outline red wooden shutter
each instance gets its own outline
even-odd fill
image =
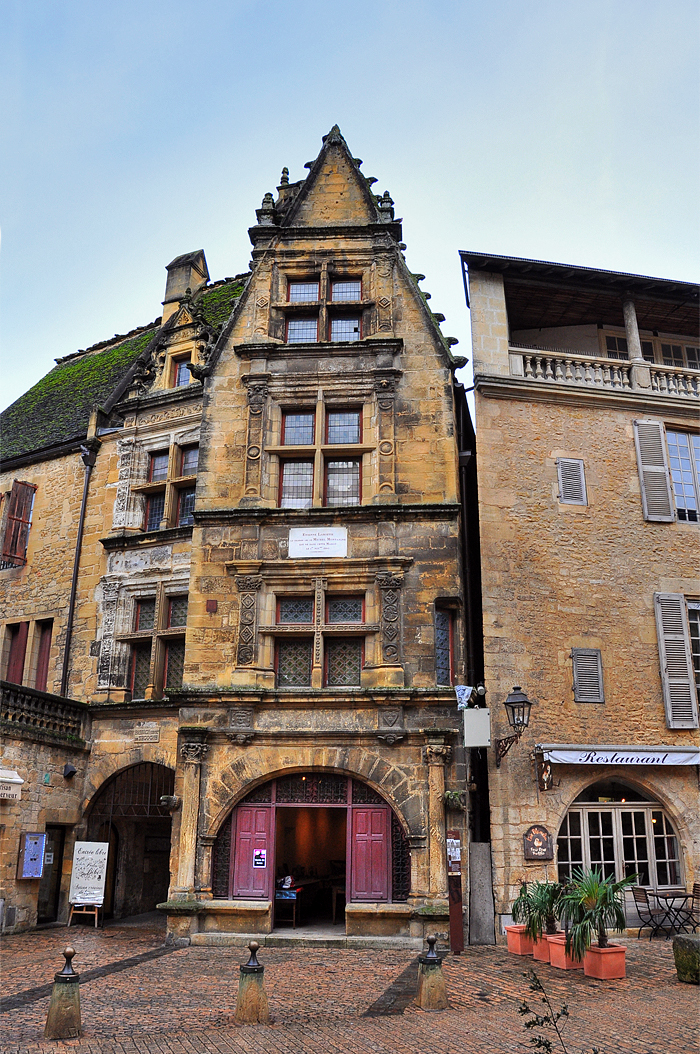
[[[24,561],[26,555],[32,510],[36,486],[28,483],[14,480],[11,491],[2,554],[3,558]]]
[[[274,869],[274,862],[271,857],[272,848],[270,834],[271,808],[263,806],[239,806],[236,811],[236,827],[233,884],[233,895],[255,898],[265,898],[269,896],[270,884],[270,877]],[[260,862],[264,860],[264,866],[253,866]]]
[[[389,896],[388,862],[389,858],[389,810],[382,807],[353,807],[352,813],[351,876],[351,900],[387,901]]]
[[[22,622],[10,628],[11,637],[8,666],[6,680],[12,683],[21,685],[23,677],[29,622]]]
[[[37,661],[35,688],[41,691],[46,691],[52,633],[53,621],[44,621],[39,624],[40,634]]]

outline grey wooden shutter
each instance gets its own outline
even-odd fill
[[[685,598],[682,594],[658,593],[654,595],[662,683],[667,722],[669,728],[694,728],[698,726],[698,707]]]
[[[557,467],[559,488],[559,499],[560,503],[587,505],[587,498],[584,468],[584,462],[579,459],[559,458],[556,463]]]
[[[574,700],[578,702],[597,703],[604,703],[603,677],[601,653],[599,649],[593,649],[573,648],[572,653],[574,688]]]
[[[662,522],[673,522],[676,518],[675,509],[671,491],[671,484],[668,463],[665,429],[662,423],[657,421],[635,420],[634,424],[635,440],[640,480],[644,520]]]

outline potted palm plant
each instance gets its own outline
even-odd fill
[[[563,888],[557,883],[535,881],[528,886],[524,882],[519,895],[513,905],[512,910],[514,922],[523,924],[523,936],[531,941],[533,957],[540,961],[549,961],[549,943],[546,936],[558,934],[557,921],[558,907]]]
[[[568,927],[565,944],[566,952],[576,960],[583,960],[585,975],[601,979],[624,978],[626,971],[624,946],[609,943],[607,929],[624,931],[626,924],[623,903],[623,889],[636,881],[636,874],[616,882],[613,876],[604,877],[599,870],[585,870],[581,868],[574,870],[571,883],[564,892],[561,901],[562,916]]]

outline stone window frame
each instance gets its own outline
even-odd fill
[[[359,325],[359,340],[363,340],[374,331],[373,321],[375,302],[366,292],[371,288],[372,262],[369,258],[341,264],[324,260],[319,265],[300,268],[291,264],[277,263],[273,284],[277,289],[270,310],[270,335],[288,344],[288,323],[291,318],[316,318],[316,340],[291,343],[312,344],[323,343],[334,344],[355,343],[358,341],[332,341],[332,320],[342,318],[357,318]],[[341,301],[332,297],[334,284],[360,281],[360,298]],[[318,300],[290,300],[290,290],[293,283],[310,284],[318,283]]]
[[[127,690],[130,673],[132,643],[145,640],[150,636],[181,638],[186,637],[186,627],[161,628],[161,623],[167,615],[167,602],[171,597],[189,595],[190,576],[188,567],[179,571],[168,571],[159,575],[143,574],[141,581],[136,574],[128,581],[111,578],[101,583],[107,607],[103,612],[102,620],[103,624],[100,640],[100,652],[108,669],[99,669],[98,691],[112,689]],[[139,633],[133,633],[136,604],[139,599],[145,599],[153,596],[157,599],[154,630]],[[158,672],[157,662],[162,658],[157,647],[151,650],[151,674],[150,683],[159,684],[155,676]]]
[[[151,648],[149,685],[153,687],[150,697],[147,692],[144,698],[160,698],[167,693],[166,682],[167,649],[170,642],[185,641],[186,626],[168,626],[170,602],[173,598],[188,595],[188,591],[179,588],[179,583],[165,582],[144,584],[140,589],[134,586],[130,587],[130,600],[129,607],[131,623],[131,631],[119,635],[118,640],[129,647],[129,660],[127,670],[127,687],[130,691],[132,674],[131,669],[133,652],[136,646],[150,642]],[[150,629],[141,631],[134,629],[139,600],[155,598],[154,626]]]
[[[130,525],[148,534],[175,527],[191,528],[191,524],[178,524],[180,495],[182,491],[196,487],[197,473],[181,475],[182,451],[195,446],[200,447],[200,437],[199,428],[180,432],[171,430],[136,440],[131,447],[132,452],[131,471],[129,481],[131,516]],[[164,512],[158,528],[147,529],[147,505],[149,495],[164,493]],[[151,456],[168,450],[168,466],[165,480],[149,481]]]
[[[377,491],[373,468],[377,447],[372,402],[367,394],[357,397],[348,396],[333,389],[319,389],[314,401],[290,395],[287,399],[282,395],[271,403],[268,430],[269,441],[264,448],[269,458],[269,491],[276,507],[282,507],[282,466],[284,462],[313,462],[312,508],[344,508],[345,506],[327,506],[327,466],[329,461],[345,460],[359,462],[359,502],[347,507],[356,507],[369,503]],[[327,414],[342,411],[358,413],[360,418],[360,443],[327,443]],[[314,439],[312,443],[296,445],[283,443],[283,430],[284,416],[289,413],[306,413],[314,415]]]

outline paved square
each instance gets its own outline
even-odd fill
[[[469,948],[461,957],[450,956],[443,962],[451,1009],[440,1013],[425,1013],[414,1006],[416,958],[411,952],[310,948],[262,948],[260,954],[274,1024],[241,1028],[233,1021],[240,964],[246,957],[242,948],[164,948],[162,923],[146,919],[138,926],[115,924],[97,932],[86,927],[52,929],[4,938],[2,945],[3,979],[2,1054],[47,1054],[51,1051],[72,1051],[76,1054],[251,1054],[483,1054],[508,1054],[532,1049],[517,1008],[522,998],[535,1002],[525,975],[533,960],[509,955],[503,947]],[[565,1035],[570,1054],[589,1054],[595,1045],[605,1054],[686,1054],[698,1050],[698,988],[677,982],[670,942],[628,939],[627,979],[606,983],[537,963],[537,972],[555,1006],[568,1002],[571,1016]],[[81,974],[81,999],[84,1036],[77,1040],[50,1043],[41,1039],[54,972],[62,966],[61,950],[70,942],[76,949],[75,966]]]

